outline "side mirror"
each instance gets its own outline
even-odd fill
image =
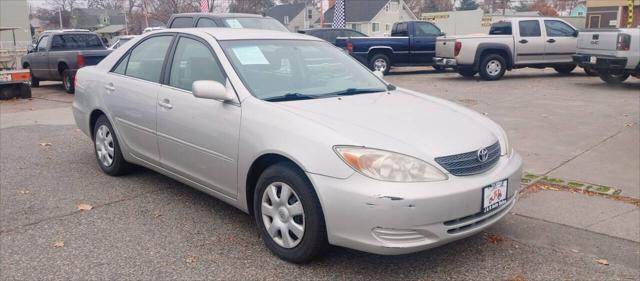
[[[573,35],[574,37],[578,37],[579,33],[579,31],[578,30],[574,30],[574,34]]]
[[[438,36],[446,36],[446,33],[444,32],[440,32]]]
[[[192,82],[192,92],[195,97],[205,99],[212,99],[224,101],[233,101],[234,99],[233,95],[227,89],[224,85],[219,82],[210,80],[200,80]]]
[[[384,74],[383,72],[379,70],[376,70],[373,72],[378,78],[382,79],[384,78]]]

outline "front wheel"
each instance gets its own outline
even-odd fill
[[[74,87],[74,73],[70,69],[66,69],[62,71],[62,76],[63,86],[64,88],[67,93],[73,94],[75,90]]]
[[[553,67],[555,71],[561,74],[568,74],[572,72],[576,67],[577,66],[572,64],[570,65],[561,65],[555,66]]]
[[[501,56],[497,54],[491,54],[484,57],[481,62],[479,68],[479,73],[481,77],[485,80],[489,81],[498,80],[503,76],[506,71],[506,60]]]
[[[471,68],[460,68],[462,69],[458,69],[458,73],[462,76],[466,78],[470,78],[475,76],[477,72]]]
[[[599,75],[602,80],[609,84],[619,84],[623,82],[630,76],[629,72],[623,70],[615,71],[601,69],[600,71],[599,69]]]
[[[434,65],[432,66],[437,73],[441,73],[446,71],[446,68],[444,66],[438,65]]]
[[[369,66],[372,71],[380,71],[385,75],[389,73],[391,66],[391,62],[388,56],[384,54],[377,54],[372,57],[369,61]]]
[[[305,263],[322,254],[328,245],[324,218],[318,198],[313,187],[302,171],[293,164],[282,162],[267,168],[259,178],[254,197],[254,209],[255,219],[263,242],[272,253],[284,260],[296,263]]]
[[[40,85],[40,80],[36,77],[33,74],[33,72],[30,66],[25,67],[28,68],[30,72],[30,83],[31,87],[39,87]]]

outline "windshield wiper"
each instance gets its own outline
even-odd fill
[[[274,102],[283,101],[305,100],[310,99],[315,99],[316,97],[308,95],[306,95],[298,93],[288,93],[286,94],[281,96],[277,96],[263,99],[263,100],[268,101]]]
[[[373,88],[367,89],[353,88],[349,88],[342,91],[335,92],[328,95],[333,96],[347,96],[361,94],[372,93],[383,92],[387,90],[383,88]]]

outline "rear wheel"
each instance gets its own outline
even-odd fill
[[[74,72],[69,69],[64,69],[62,72],[62,78],[63,86],[66,92],[72,94],[73,94],[75,90],[74,87]]]
[[[446,71],[446,68],[443,66],[437,65],[433,65],[435,66],[432,66],[436,72],[440,72],[438,73]]]
[[[375,54],[369,61],[369,66],[372,71],[380,71],[385,75],[389,73],[391,67],[391,63],[389,58],[387,55],[383,54]]]
[[[102,115],[97,120],[94,127],[94,144],[95,152],[98,164],[103,171],[105,173],[112,176],[120,176],[129,173],[133,167],[130,163],[126,162],[122,154],[117,137],[113,128],[106,116]]]
[[[590,76],[599,76],[599,74],[597,70],[590,66],[586,66],[582,68],[586,74]]]
[[[458,69],[458,73],[462,76],[468,78],[474,77],[477,73],[477,71],[476,71],[471,68],[460,68],[462,69]]]
[[[506,63],[505,59],[501,56],[497,54],[489,54],[482,59],[479,68],[479,74],[484,80],[491,81],[500,79],[506,71]]]
[[[568,74],[572,72],[576,67],[576,65],[559,65],[553,67],[555,71],[556,71],[561,74]]]
[[[306,263],[324,252],[328,245],[325,222],[318,198],[313,187],[302,171],[292,163],[282,162],[267,168],[259,178],[253,200],[255,218],[262,240],[269,250],[277,256],[285,260],[296,263]]]
[[[630,73],[626,71],[622,70],[613,71],[611,70],[610,70],[603,69],[599,70],[599,75],[601,79],[607,83],[612,84],[619,84],[625,81],[630,75]]]

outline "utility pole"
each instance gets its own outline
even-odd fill
[[[62,18],[61,12],[61,8],[59,7],[58,7],[59,13],[59,22],[60,28],[62,31],[63,27]]]
[[[127,14],[128,13],[124,12],[125,29],[125,34],[128,35],[129,35],[128,30],[128,23]]]

